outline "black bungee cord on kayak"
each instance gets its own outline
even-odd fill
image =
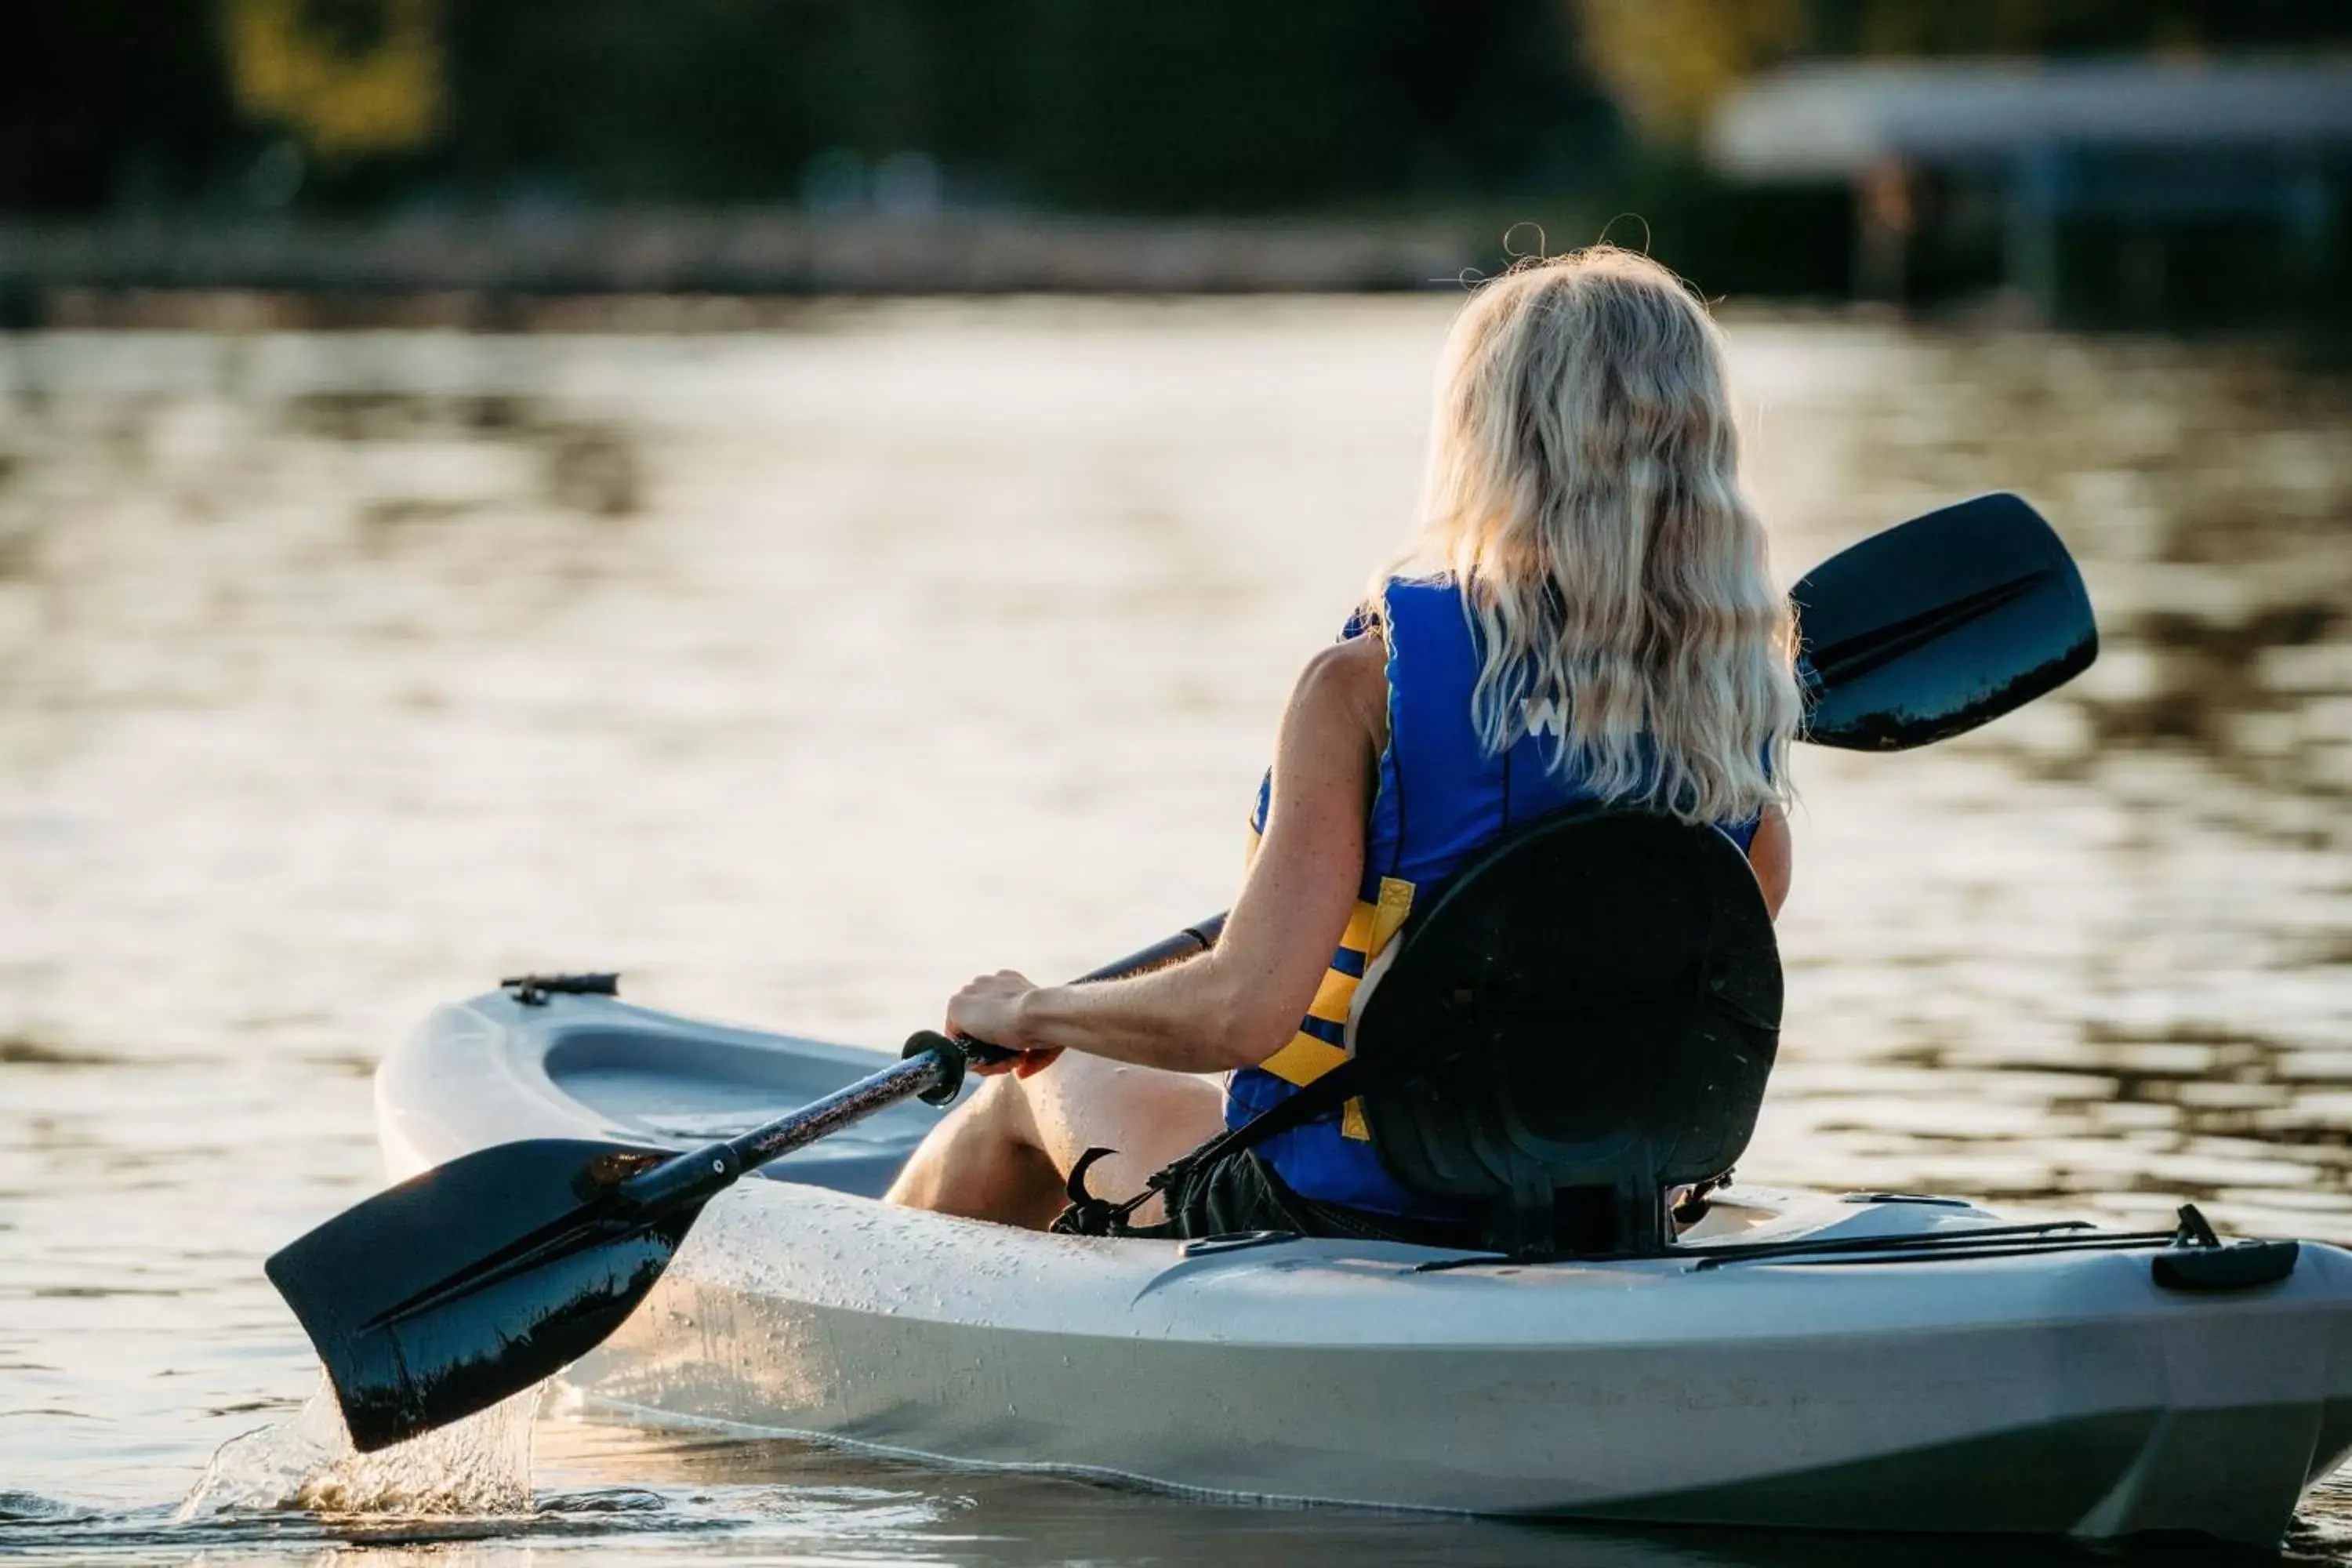
[[[2294,1239],[2243,1239],[2225,1244],[2195,1205],[2182,1205],[2173,1230],[2101,1231],[2081,1219],[1981,1226],[1892,1236],[1832,1236],[1777,1242],[1704,1244],[1675,1249],[1668,1255],[1699,1273],[1737,1266],[1855,1267],[1965,1261],[2085,1252],[2158,1250],[2151,1261],[2152,1279],[2160,1287],[2179,1291],[2227,1291],[2275,1283],[2293,1273],[2301,1247]],[[1416,1273],[1438,1273],[1549,1260],[1480,1255],[1428,1261],[1415,1266]]]

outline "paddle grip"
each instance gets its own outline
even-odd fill
[[[960,1035],[951,1037],[929,1030],[919,1030],[910,1036],[902,1049],[902,1059],[911,1061],[927,1056],[932,1058],[937,1069],[937,1077],[916,1095],[925,1103],[938,1107],[950,1104],[961,1092],[970,1064],[993,1065],[1014,1058],[1022,1053]]]
[[[918,1095],[925,1103],[940,1106],[951,1103],[960,1092],[970,1064],[993,1065],[1013,1059],[1023,1053],[960,1034],[950,1037],[925,1029],[911,1036],[902,1050],[902,1059],[912,1059],[926,1053],[935,1053],[941,1069],[939,1080]],[[1187,959],[1213,946],[1221,933],[1227,916],[1221,912],[1135,952],[1077,977],[1071,984],[1083,984],[1137,975]]]

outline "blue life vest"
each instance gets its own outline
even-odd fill
[[[1488,752],[1473,720],[1472,695],[1483,663],[1478,637],[1455,581],[1392,579],[1385,588],[1381,621],[1386,645],[1388,735],[1368,823],[1364,874],[1356,908],[1306,1017],[1291,1042],[1258,1067],[1232,1073],[1227,1085],[1226,1124],[1236,1127],[1347,1060],[1347,1023],[1365,972],[1395,938],[1419,895],[1433,896],[1440,882],[1507,828],[1552,810],[1598,798],[1573,773],[1552,767],[1566,720],[1538,713],[1528,731],[1500,755]],[[1469,1212],[1407,1191],[1390,1175],[1373,1150],[1357,1101],[1265,1142],[1256,1151],[1295,1191],[1313,1200],[1396,1215],[1448,1219]],[[1271,773],[1260,789],[1252,822],[1253,851],[1270,807]],[[1751,821],[1723,828],[1746,850],[1759,825]],[[1352,620],[1343,637],[1362,629]]]

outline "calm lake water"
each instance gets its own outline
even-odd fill
[[[217,1445],[292,1414],[315,1387],[316,1363],[258,1268],[268,1251],[378,1184],[367,1074],[427,1007],[524,967],[621,967],[635,1000],[877,1044],[898,1040],[977,969],[1076,973],[1229,902],[1246,805],[1287,685],[1408,519],[1444,298],[1255,302],[918,304],[814,308],[760,331],[675,335],[24,335],[0,338],[0,1552],[143,1562],[667,1560],[704,1553],[765,1562],[1805,1564],[2031,1561],[2019,1547],[1572,1530],[1194,1505],[1042,1479],[942,1473],[770,1442],[630,1431],[555,1404],[536,1426],[534,1510],[450,1521],[247,1510],[170,1521]],[[1785,578],[1864,533],[1956,498],[2005,487],[2036,500],[2082,559],[2107,638],[2101,665],[2070,689],[1976,736],[1906,756],[1802,755],[1795,892],[1782,924],[1791,988],[1780,1068],[1745,1175],[1784,1184],[1945,1190],[2158,1225],[2186,1198],[2228,1226],[2352,1242],[2352,394],[2241,348],[1957,334],[1839,321],[1734,320],[1753,472]],[[2298,1557],[2352,1563],[2352,1494],[2320,1491],[2294,1540]]]

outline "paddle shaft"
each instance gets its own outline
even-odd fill
[[[1019,1054],[982,1041],[924,1031],[912,1037],[907,1058],[739,1136],[676,1156],[618,1184],[620,1196],[650,1213],[705,1199],[749,1172],[908,1098],[926,1097],[943,1103],[957,1092],[970,1063],[993,1064]],[[1088,984],[1142,973],[1190,957],[1213,945],[1226,918],[1220,914],[1079,977],[1071,984]]]

